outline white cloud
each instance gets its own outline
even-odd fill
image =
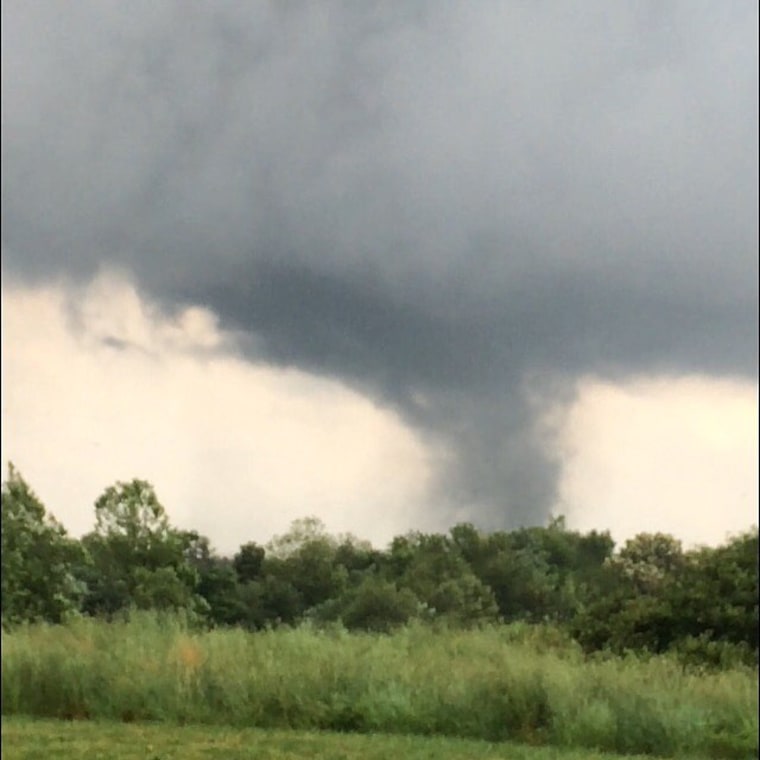
[[[757,386],[747,382],[690,377],[675,379],[640,378],[618,386],[590,378],[581,383],[579,399],[569,414],[560,443],[565,466],[560,485],[561,505],[571,524],[583,530],[609,528],[618,542],[641,531],[661,531],[675,534],[687,544],[720,543],[730,534],[740,532],[757,523],[758,505],[758,407]]]
[[[76,535],[92,528],[93,501],[112,482],[141,476],[154,484],[174,523],[207,533],[220,551],[231,552],[245,540],[264,541],[287,528],[292,519],[317,513],[333,532],[351,531],[381,544],[422,519],[414,510],[423,504],[429,475],[426,449],[395,416],[337,383],[296,372],[252,365],[219,350],[227,341],[208,312],[192,308],[171,320],[143,301],[129,285],[114,277],[101,277],[72,304],[61,288],[27,289],[3,288],[3,450],[37,491],[48,508]]]

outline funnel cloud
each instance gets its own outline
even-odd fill
[[[756,379],[758,322],[758,9],[753,2],[521,2],[379,3],[109,1],[68,3],[7,1],[3,5],[3,270],[18,281],[88,283],[103,267],[125,272],[169,313],[195,304],[213,310],[247,358],[339,379],[394,411],[447,452],[438,464],[439,507],[491,527],[542,522],[555,503],[559,470],[541,426],[546,410],[567,407],[579,378],[698,374]]]

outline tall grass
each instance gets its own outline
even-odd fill
[[[413,626],[389,636],[349,634],[341,630],[321,631],[305,628],[251,634],[239,630],[191,631],[180,619],[141,614],[127,622],[105,623],[83,618],[61,626],[30,626],[2,635],[2,714],[21,714],[44,717],[121,719],[397,733],[434,734],[667,756],[680,755],[737,758],[757,757],[757,671],[739,669],[702,675],[686,672],[676,661],[665,658],[586,660],[573,644],[549,629],[500,627],[468,632],[438,631]]]

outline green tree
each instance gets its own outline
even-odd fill
[[[369,542],[357,539],[349,535],[339,537],[339,541],[335,551],[335,561],[344,568],[348,574],[350,583],[359,583],[368,572],[373,572],[379,569],[383,562],[384,556],[383,552],[374,549]]]
[[[341,616],[342,621],[348,629],[387,632],[406,623],[417,614],[420,604],[415,595],[408,589],[399,589],[392,583],[373,576],[367,576],[359,586],[350,593]]]
[[[472,572],[468,571],[456,577],[445,580],[439,584],[428,600],[429,607],[434,613],[437,619],[442,620],[449,624],[465,627],[481,623],[494,622],[498,619],[499,609],[492,590],[483,584]]]
[[[198,534],[173,529],[164,510],[150,483],[136,479],[126,483],[120,482],[106,489],[95,503],[96,525],[94,531],[82,539],[92,561],[84,570],[89,590],[85,603],[86,611],[96,614],[110,614],[133,605],[142,608],[165,609],[184,609],[200,615],[208,609],[206,603],[196,592],[200,576],[192,561],[192,553],[197,550]]]
[[[500,614],[508,621],[523,620],[538,622],[551,617],[554,611],[558,593],[558,581],[547,562],[545,556],[534,547],[527,546],[516,548],[505,546],[498,549],[482,569],[482,579],[494,593]]]
[[[167,610],[165,609],[200,611],[204,606],[199,604],[194,592],[179,576],[176,568],[171,566],[163,566],[155,569],[150,569],[143,567],[137,567],[134,572],[134,590],[132,594],[132,602],[139,609]]]
[[[683,581],[673,592],[674,601],[680,612],[680,634],[746,646],[754,652],[756,658],[760,633],[758,629],[758,532],[756,528],[732,538],[724,545],[714,548],[703,547],[686,554],[683,572]]]
[[[334,538],[327,533],[324,523],[318,518],[313,516],[293,520],[290,527],[285,534],[274,537],[269,543],[266,548],[267,555],[277,559],[286,559],[295,554],[305,545],[316,542],[322,542],[333,546],[337,543]]]
[[[214,625],[232,626],[245,623],[248,618],[248,611],[243,597],[242,586],[238,581],[238,577],[230,559],[213,556],[208,561],[198,568],[199,580],[196,591],[206,602],[208,606],[208,620]]]
[[[242,583],[255,580],[260,576],[266,553],[265,549],[254,542],[249,542],[242,545],[233,559],[233,566],[237,576],[238,580]]]
[[[573,620],[571,626],[573,633],[585,648],[590,650],[605,648],[615,652],[622,652],[626,650],[660,652],[670,649],[686,632],[695,630],[684,602],[684,593],[688,560],[679,541],[670,535],[661,533],[642,533],[627,541],[619,551],[605,561],[603,574],[598,578],[596,595]]]
[[[473,625],[489,620],[497,620],[498,608],[492,590],[475,575],[464,557],[461,545],[456,538],[467,529],[463,528],[451,537],[440,534],[411,533],[393,540],[387,567],[400,588],[410,589],[426,608],[430,617],[457,625]]]
[[[240,585],[240,597],[244,611],[243,626],[253,630],[260,629],[268,626],[293,625],[301,619],[305,609],[302,595],[288,580],[273,574],[264,574],[260,579]]]
[[[647,593],[656,591],[664,584],[669,582],[684,566],[684,556],[681,542],[670,535],[662,533],[641,533],[627,541],[617,554],[610,558],[609,563],[620,568],[623,574],[630,579],[640,593]]]
[[[65,530],[45,509],[41,502],[13,465],[9,462],[7,479],[2,486],[2,620],[4,626],[26,621],[42,620],[59,623],[68,612],[77,611],[84,589],[74,576],[74,567],[82,558],[82,550],[77,542],[68,538]]]
[[[301,603],[299,616],[327,601],[341,596],[347,586],[348,574],[346,568],[337,561],[338,541],[327,533],[322,522],[316,518],[310,517],[294,521],[286,534],[274,538],[268,546],[262,569],[263,576],[278,580],[281,593],[284,585],[289,585],[296,591]],[[292,596],[286,594],[290,604]]]

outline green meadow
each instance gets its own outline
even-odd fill
[[[2,733],[4,756],[13,760],[65,760],[85,757],[89,760],[302,760],[306,758],[317,760],[458,760],[611,760],[619,756],[604,753],[529,747],[524,745],[435,737],[400,736],[376,734],[368,735],[269,729],[244,729],[212,726],[172,726],[153,724],[128,724],[108,722],[70,722],[12,718],[3,720]],[[630,756],[628,760],[635,760],[644,756]]]
[[[587,657],[571,639],[548,627],[517,625],[458,631],[411,625],[390,635],[349,633],[339,628],[323,630],[307,627],[250,633],[239,629],[194,630],[176,617],[144,613],[120,623],[81,618],[62,625],[30,624],[2,634],[2,684],[3,742],[11,757],[98,756],[95,749],[73,751],[77,743],[106,748],[110,741],[127,745],[120,756],[102,748],[103,757],[137,757],[136,735],[152,737],[156,757],[194,757],[179,748],[189,735],[205,737],[197,757],[215,757],[213,742],[243,741],[234,756],[248,757],[244,736],[264,748],[255,757],[460,757],[590,758],[593,752],[670,757],[748,758],[758,756],[757,669],[737,667],[710,673],[687,668],[669,656]],[[62,736],[59,755],[41,744]],[[29,723],[28,719],[67,719],[73,723]],[[476,741],[466,747],[452,740]],[[254,728],[271,730],[244,734]]]

